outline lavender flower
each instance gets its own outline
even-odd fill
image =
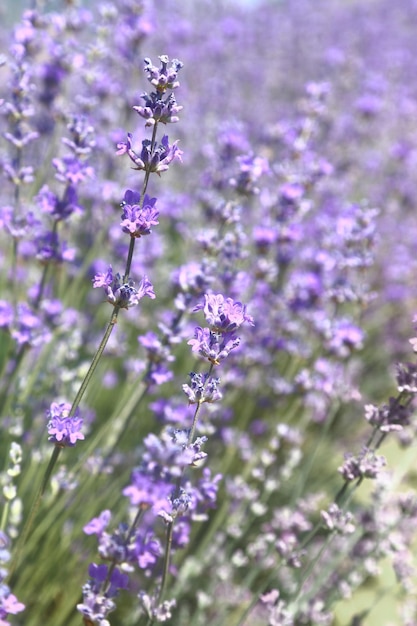
[[[81,430],[83,423],[83,419],[78,417],[78,413],[70,417],[71,404],[64,402],[59,403],[53,402],[47,412],[48,422],[47,428],[49,436],[48,440],[54,443],[59,447],[75,446],[78,439],[84,441],[85,437]]]
[[[146,58],[144,62],[145,67],[145,71],[151,84],[156,88],[157,92],[162,93],[168,89],[173,90],[179,87],[179,82],[177,79],[178,72],[183,67],[183,63],[177,59],[172,59],[170,68],[168,67],[169,61],[169,57],[166,55],[162,55],[158,57],[161,62],[160,69],[152,65],[151,59]]]
[[[213,332],[208,328],[195,327],[195,338],[188,341],[188,344],[192,346],[192,351],[196,353],[214,365],[219,365],[221,361],[227,358],[232,350],[236,348],[240,345],[240,339],[233,333],[224,333],[222,334]]]
[[[152,226],[157,225],[159,212],[155,208],[156,198],[151,198],[145,194],[142,205],[140,202],[140,195],[137,196],[132,192],[127,191],[122,205],[123,209],[121,226],[123,231],[133,237],[138,238],[145,235],[150,235]],[[135,196],[135,203],[129,203],[128,200],[131,196]]]
[[[368,478],[375,479],[380,473],[382,469],[386,464],[386,461],[384,457],[380,455],[376,455],[375,452],[364,447],[359,455],[346,454],[344,463],[338,470],[346,481],[352,481],[357,479]]]
[[[142,149],[139,155],[132,147],[132,134],[128,133],[126,142],[119,142],[117,145],[117,155],[127,154],[135,165],[134,169],[139,171],[141,170],[151,173],[157,173],[159,177],[163,171],[167,171],[171,163],[177,159],[181,161],[182,152],[178,147],[176,142],[170,145],[168,136],[164,135],[160,143],[154,148],[150,140],[143,140],[142,145]]]
[[[77,610],[88,620],[101,626],[105,626],[110,623],[105,618],[117,607],[112,598],[116,597],[120,589],[126,589],[128,582],[128,576],[120,571],[115,567],[111,572],[107,565],[97,565],[93,562],[89,567],[90,580],[83,586],[83,603],[77,604]]]
[[[160,122],[164,124],[171,123],[175,123],[179,121],[178,113],[184,108],[181,106],[177,105],[174,94],[169,94],[165,100],[164,100],[156,93],[149,94],[145,93],[141,96],[145,101],[145,107],[139,106],[134,106],[133,109],[142,117],[146,120],[145,126],[153,126],[157,123]]]
[[[103,287],[105,291],[108,302],[114,306],[127,309],[137,305],[142,297],[146,296],[152,299],[156,298],[152,285],[146,276],[142,278],[137,290],[134,286],[134,281],[130,279],[123,284],[119,272],[114,276],[110,265],[106,273],[97,273],[93,280],[93,288]]]
[[[193,311],[203,310],[207,322],[210,326],[213,332],[224,333],[231,333],[239,328],[245,321],[254,326],[253,318],[246,313],[246,306],[240,302],[236,302],[230,298],[226,298],[221,294],[206,294],[204,304],[200,304],[194,307]]]
[[[0,582],[0,618],[2,626],[11,626],[11,623],[6,619],[9,614],[15,615],[25,610],[25,606],[23,603],[19,602],[15,595],[11,593],[9,588],[4,584]]]
[[[204,374],[191,372],[190,375],[190,379],[191,385],[183,384],[182,388],[188,398],[189,404],[208,402],[215,402],[221,399],[222,395],[219,389],[218,389],[220,381],[218,378],[214,379],[207,373]]]

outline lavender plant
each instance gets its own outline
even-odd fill
[[[10,29],[0,28],[4,53],[0,61],[1,164],[0,393],[1,432],[0,625],[95,624],[290,625],[414,624],[417,616],[415,574],[416,506],[414,464],[416,369],[409,321],[415,313],[414,238],[415,85],[408,71],[416,44],[411,21],[386,0],[371,4],[327,2],[320,12],[312,0],[251,6],[235,3],[118,0],[114,5],[64,2],[57,13],[35,2]],[[180,119],[174,140],[165,130]],[[415,13],[413,0],[405,0],[404,11]]]

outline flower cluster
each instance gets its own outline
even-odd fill
[[[53,402],[50,407],[47,413],[48,422],[47,427],[49,436],[48,439],[56,445],[60,447],[70,446],[74,446],[78,440],[84,440],[85,436],[81,431],[83,424],[83,419],[76,414],[70,416],[71,406],[68,402]]]
[[[214,365],[219,365],[221,361],[228,357],[231,351],[239,346],[240,342],[240,338],[236,336],[236,330],[245,322],[254,325],[253,319],[250,315],[246,314],[246,306],[239,302],[235,302],[230,298],[226,298],[221,294],[206,294],[204,304],[199,304],[192,310],[196,311],[203,310],[207,322],[210,326],[205,328],[195,327],[195,338],[187,342],[192,346],[192,350]]]
[[[147,277],[143,277],[137,289],[132,279],[123,282],[120,273],[113,275],[112,267],[110,265],[106,273],[97,273],[93,281],[93,287],[96,288],[100,287],[104,288],[107,300],[111,304],[116,307],[127,309],[135,306],[139,303],[140,299],[146,296],[152,299],[156,298],[152,285]]]

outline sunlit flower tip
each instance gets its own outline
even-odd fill
[[[241,303],[230,298],[225,299],[222,294],[206,294],[204,304],[201,303],[194,307],[193,312],[203,310],[207,322],[210,326],[212,330],[221,333],[233,332],[237,329],[245,322],[254,325],[253,317],[246,313],[246,306]]]
[[[47,428],[49,436],[48,440],[60,447],[71,447],[75,445],[78,440],[86,439],[81,431],[83,424],[83,419],[78,417],[77,412],[74,416],[70,417],[71,404],[65,402],[61,403],[55,402],[51,404],[50,408],[47,412],[48,422]]]
[[[158,57],[161,63],[159,68],[153,65],[150,58],[144,58],[144,69],[151,84],[156,88],[157,92],[162,93],[169,89],[170,90],[177,89],[180,83],[177,79],[178,71],[183,67],[183,63],[177,59],[172,59],[170,67],[168,67],[169,63],[169,57],[166,55],[162,55]]]

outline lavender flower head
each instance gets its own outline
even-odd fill
[[[202,309],[210,328],[195,327],[195,337],[187,342],[192,346],[192,350],[214,365],[217,365],[229,355],[231,351],[240,345],[240,338],[236,336],[235,331],[245,322],[254,325],[253,318],[246,313],[246,306],[241,303],[230,298],[226,298],[221,294],[205,294],[205,304],[201,303],[194,307],[193,313]],[[184,389],[190,400],[195,401],[189,388]],[[211,391],[217,395],[217,384],[216,389]]]
[[[141,204],[141,197],[139,193],[127,189],[121,206],[123,209],[121,227],[123,232],[127,233],[133,238],[137,238],[152,233],[151,228],[159,223],[158,219],[159,212],[155,208],[156,198],[151,198],[145,194]]]
[[[132,133],[127,133],[127,142],[118,142],[116,155],[128,154],[135,166],[133,169],[140,171],[141,170],[148,172],[155,173],[159,175],[163,172],[169,169],[169,165],[176,159],[181,161],[183,152],[177,146],[178,140],[170,145],[168,135],[164,135],[160,143],[153,149],[151,140],[143,140],[140,155],[132,148]]]
[[[123,282],[119,273],[114,276],[111,265],[106,272],[96,274],[93,280],[93,288],[103,287],[105,291],[108,302],[114,306],[127,309],[137,305],[139,301],[142,297],[147,296],[153,299],[156,297],[152,285],[146,276],[143,277],[137,290],[134,286],[134,282],[130,278],[127,282]]]
[[[162,55],[158,57],[162,63],[160,69],[152,65],[151,59],[147,58],[144,61],[145,67],[145,71],[148,75],[148,79],[152,85],[156,88],[157,92],[163,93],[168,89],[173,90],[179,87],[180,83],[177,79],[178,71],[183,67],[183,63],[177,59],[173,59],[169,68],[168,69],[169,57],[166,55]]]
[[[65,402],[59,403],[53,402],[47,412],[47,416],[49,420],[47,427],[49,436],[48,440],[54,443],[59,447],[70,447],[75,446],[77,440],[84,440],[85,438],[81,430],[83,423],[83,419],[79,418],[77,414],[71,417],[69,416],[71,408],[71,404]]]
[[[83,586],[83,603],[77,604],[77,610],[85,617],[85,623],[90,623],[99,624],[102,626],[109,626],[110,622],[106,620],[107,615],[116,608],[116,603],[111,599],[118,594],[118,590],[126,588],[128,583],[128,576],[116,568],[110,572],[108,565],[98,565],[92,562],[89,567],[90,580]],[[104,586],[106,586],[106,590],[102,591]]]
[[[253,318],[246,313],[246,306],[240,302],[236,302],[230,298],[226,298],[221,294],[206,294],[204,304],[200,303],[194,307],[193,312],[203,310],[206,320],[212,331],[222,333],[229,333],[238,329],[244,322],[248,322],[250,325],[254,325]]]
[[[148,79],[155,88],[155,91],[150,94],[144,92],[141,97],[145,102],[145,106],[134,106],[133,109],[142,117],[146,120],[145,126],[153,126],[158,122],[165,124],[178,122],[179,118],[177,114],[181,111],[183,107],[177,104],[175,97],[173,93],[168,94],[164,100],[163,96],[169,90],[173,90],[179,87],[180,83],[177,79],[178,72],[183,67],[183,63],[175,58],[172,62],[170,67],[168,67],[169,59],[165,54],[159,57],[161,64],[160,69],[153,65],[149,58],[145,59],[145,71],[148,75]]]

